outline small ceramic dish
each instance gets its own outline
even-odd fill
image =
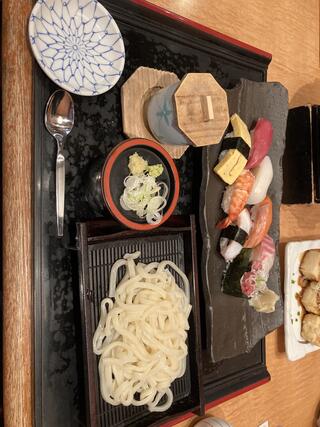
[[[213,417],[206,417],[195,424],[194,427],[232,427],[229,423],[219,418]]]
[[[148,105],[147,110],[148,125],[154,137],[163,144],[174,145],[191,145],[191,141],[182,133],[178,127],[176,113],[176,109],[173,100],[173,95],[180,83],[179,81],[156,92],[151,98]]]
[[[308,353],[319,350],[320,347],[316,346],[305,341],[301,334],[301,329],[303,314],[303,310],[301,305],[299,302],[299,296],[302,288],[299,286],[298,281],[300,275],[299,268],[304,252],[311,249],[320,249],[320,240],[313,240],[309,241],[291,242],[286,245],[285,252],[285,275],[284,282],[285,304],[285,316],[284,320],[285,334],[285,345],[287,357],[290,361],[294,361],[304,357]]]
[[[41,68],[54,83],[72,93],[85,96],[93,96],[101,94],[111,89],[118,81],[123,71],[125,59],[125,51],[122,36],[116,23],[108,11],[96,0],[38,0],[33,9],[29,21],[29,37],[33,53]]]
[[[141,231],[153,229],[163,224],[173,213],[179,197],[179,178],[177,169],[171,157],[165,149],[159,144],[151,140],[135,138],[127,140],[119,144],[111,151],[106,160],[103,168],[101,185],[104,200],[109,210],[114,217],[116,219],[128,228]],[[141,155],[150,165],[162,163],[164,169],[163,173],[156,180],[161,181],[167,185],[168,189],[167,203],[163,210],[163,216],[161,222],[157,224],[148,224],[145,219],[139,218],[134,211],[127,211],[122,208],[120,202],[120,198],[124,190],[124,179],[128,176],[130,172],[128,168],[129,157],[135,153]]]

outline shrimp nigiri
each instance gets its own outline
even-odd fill
[[[248,237],[244,245],[245,248],[254,248],[259,245],[268,232],[272,222],[272,203],[271,199],[267,196],[262,202],[257,205],[253,206],[251,210],[251,217],[253,224]]]
[[[231,223],[235,222],[239,215],[246,205],[254,183],[255,178],[253,174],[248,170],[244,170],[232,185],[227,187],[226,191],[224,193],[222,203],[222,209],[229,215],[217,224],[217,228],[222,229],[228,227]]]

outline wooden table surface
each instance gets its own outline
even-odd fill
[[[28,427],[32,425],[32,264],[31,252],[32,242],[32,214],[31,191],[32,167],[32,64],[27,39],[27,19],[32,7],[33,0],[19,0],[19,9],[13,1],[3,0],[3,21],[2,26],[3,60],[2,64],[3,102],[3,285],[4,306],[3,317],[4,373],[4,414],[6,427]],[[315,0],[304,1],[300,0],[257,0],[253,1],[241,0],[216,1],[208,0],[152,0],[153,3],[271,53],[273,58],[268,75],[269,80],[279,81],[288,88],[291,106],[313,103],[320,104],[319,29],[319,2]],[[267,363],[272,379],[269,383],[211,409],[210,413],[226,419],[235,427],[255,427],[268,419],[271,427],[313,427],[320,408],[320,352],[311,354],[301,361],[288,362],[284,352],[283,328],[267,336]],[[294,206],[281,206],[281,242],[309,238],[320,238],[320,206]],[[179,424],[186,427],[189,421]]]

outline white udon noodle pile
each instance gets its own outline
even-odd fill
[[[93,338],[93,349],[95,354],[100,355],[99,366],[100,388],[103,399],[108,403],[114,405],[148,405],[149,410],[159,412],[167,410],[172,404],[173,396],[170,386],[175,379],[184,376],[186,366],[187,346],[185,342],[189,328],[188,319],[191,309],[189,302],[189,281],[183,272],[171,261],[153,262],[147,265],[141,263],[135,264],[134,260],[140,256],[140,251],[133,254],[126,254],[124,258],[115,262],[110,272],[110,297],[114,297],[114,301],[108,297],[101,301],[101,317]],[[184,284],[184,291],[178,287],[173,276],[169,271],[167,267],[171,268],[179,274]],[[116,287],[117,271],[122,266],[126,266],[126,274]],[[165,403],[159,405],[160,400],[166,395]]]

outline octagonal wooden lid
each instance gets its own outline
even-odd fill
[[[177,120],[180,130],[190,139],[194,146],[206,146],[219,143],[224,134],[229,122],[229,112],[226,92],[217,82],[210,73],[189,73],[184,78],[174,94],[177,114]]]

